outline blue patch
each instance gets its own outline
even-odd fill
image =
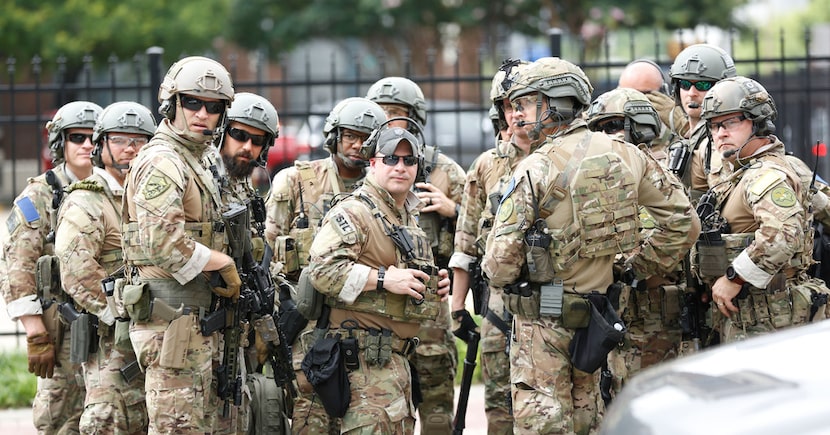
[[[34,222],[40,219],[40,216],[36,208],[29,197],[24,197],[15,202],[16,207],[21,211],[24,217],[28,223]]]
[[[515,177],[512,177],[506,189],[502,192],[501,197],[499,201],[499,206],[503,203],[505,199],[509,197],[515,189],[516,187],[517,181]]]

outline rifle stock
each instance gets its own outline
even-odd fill
[[[470,390],[471,389],[472,379],[476,365],[476,360],[480,338],[480,334],[471,331],[468,335],[467,344],[467,352],[464,361],[464,366],[458,402],[453,423],[453,435],[459,435],[463,433],[466,423],[466,414]]]

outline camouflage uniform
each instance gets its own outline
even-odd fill
[[[440,304],[440,310],[437,320],[424,320],[418,335],[420,343],[411,359],[419,375],[423,399],[418,409],[422,427],[422,433],[433,433],[437,430],[445,429],[449,434],[453,412],[454,384],[457,360],[457,350],[454,337],[451,333],[451,323],[449,301],[445,301]],[[461,204],[465,177],[463,170],[454,160],[428,146],[425,161],[430,162],[434,154],[435,162],[427,180],[456,204]],[[446,268],[452,251],[452,238],[455,231],[455,219],[447,218],[435,212],[419,214],[419,225],[426,232],[432,243],[434,257],[439,268]]]
[[[391,352],[386,363],[367,361],[366,334],[360,339],[359,368],[348,374],[351,387],[350,405],[342,421],[342,433],[369,433],[400,434],[414,432],[415,411],[412,395],[411,373],[407,353],[412,352],[412,339],[418,332],[421,321],[438,315],[438,297],[429,293],[435,288],[429,288],[424,304],[416,305],[406,296],[384,291],[362,291],[370,271],[385,265],[394,265],[405,269],[406,264],[382,225],[381,218],[389,224],[405,226],[411,235],[414,243],[414,262],[421,265],[432,265],[432,252],[425,234],[416,225],[418,207],[423,203],[410,191],[403,209],[397,208],[391,196],[377,185],[371,172],[366,178],[363,186],[351,197],[337,204],[326,216],[311,248],[311,261],[308,267],[312,285],[326,295],[326,302],[332,306],[329,321],[330,333],[339,332],[346,334],[340,327],[342,322],[348,319],[356,320],[361,332],[373,328],[391,331]]]
[[[455,252],[449,265],[469,271],[469,264],[481,258],[484,253],[484,246],[492,225],[500,193],[508,183],[515,167],[526,155],[522,149],[509,142],[500,141],[496,148],[483,152],[473,163],[467,175],[455,239]],[[510,315],[505,309],[500,288],[492,287],[489,292],[488,313],[482,321],[481,361],[483,382],[485,387],[485,410],[487,417],[488,434],[512,433],[513,425],[510,402],[510,379],[507,335],[489,318],[496,315],[509,328],[512,322]],[[532,146],[531,152],[537,148]]]
[[[211,288],[200,267],[194,267],[191,263],[207,260],[208,249],[223,250],[223,234],[213,230],[213,223],[221,220],[221,201],[213,178],[199,160],[209,144],[184,138],[173,131],[169,119],[164,119],[153,138],[133,161],[126,185],[124,251],[129,273],[136,273],[132,284],[146,284],[152,298],[164,298],[169,305],[177,308],[185,300],[192,311],[173,321],[184,323],[190,334],[174,352],[183,351],[183,355],[177,364],[161,365],[163,341],[171,322],[155,317],[145,321],[131,320],[130,337],[146,376],[146,397],[151,432],[166,432],[174,430],[209,432],[214,426],[217,404],[213,364],[219,359],[218,334],[203,336],[199,329],[199,312],[209,308],[211,303]]]
[[[28,185],[16,199],[7,221],[9,235],[3,250],[4,260],[8,268],[8,286],[4,286],[3,291],[9,317],[14,320],[23,315],[43,314],[43,309],[36,293],[35,271],[38,258],[42,255],[51,255],[55,246],[47,238],[58,212],[52,208],[53,190],[47,183],[45,173],[28,180]],[[34,427],[41,433],[78,433],[85,392],[79,366],[69,363],[70,342],[68,329],[58,324],[56,305],[44,317],[44,323],[56,325],[49,333],[52,340],[61,340],[55,343],[57,365],[52,378],[38,378],[38,388],[33,404]],[[63,187],[79,179],[69,172],[64,163],[52,170]],[[59,328],[64,329],[63,337],[54,337],[53,332]]]
[[[118,326],[101,287],[101,280],[112,275],[122,266],[121,243],[121,204],[123,188],[117,180],[105,170],[95,167],[91,177],[73,184],[60,209],[56,237],[55,252],[61,263],[61,278],[65,291],[74,299],[76,306],[98,317],[99,349],[83,364],[86,392],[84,411],[80,421],[82,433],[102,433],[131,434],[146,433],[148,421],[144,399],[144,375],[140,374],[127,384],[118,370],[136,359],[130,343],[115,343],[114,336],[116,327],[127,327],[126,323],[119,322]]]
[[[602,134],[588,132],[584,120],[576,119],[519,164],[510,185],[504,193],[488,243],[482,266],[493,286],[504,287],[523,279],[520,275],[525,264],[524,237],[529,224],[543,218],[553,238],[548,251],[552,254],[555,276],[562,279],[566,293],[585,294],[592,291],[604,293],[613,280],[612,267],[615,255],[632,250],[631,264],[637,276],[645,277],[670,271],[691,243],[694,216],[681,186],[654,160],[635,147]],[[559,319],[548,316],[535,317],[514,314],[513,342],[511,346],[511,380],[513,384],[514,429],[521,433],[587,433],[597,429],[601,415],[597,392],[597,376],[573,369],[567,348],[576,330],[563,327]],[[637,204],[646,207],[660,225],[648,240],[640,240],[638,233]],[[562,189],[554,188],[561,175],[565,180],[568,172],[572,181]]]
[[[300,271],[307,266],[307,255],[312,240],[325,214],[331,207],[331,202],[336,196],[349,193],[362,183],[363,177],[356,179],[342,179],[332,157],[307,162],[297,161],[294,166],[282,170],[274,178],[266,204],[267,216],[265,237],[268,244],[275,247],[275,261],[283,263],[282,270],[290,280],[296,283]],[[324,433],[331,430],[329,417],[318,401],[314,401],[313,389],[306,379],[300,366],[307,351],[313,343],[312,334],[315,325],[311,321],[297,339],[292,348],[292,361],[298,385],[298,396],[295,400],[293,408],[292,429],[295,433],[302,433],[306,430]],[[305,258],[299,256],[299,262],[293,265],[287,265],[283,256],[286,237],[296,240],[298,250],[305,253]],[[308,217],[307,228],[297,228],[298,219],[302,216]]]

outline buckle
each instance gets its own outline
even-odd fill
[[[406,357],[410,356],[416,349],[420,342],[419,337],[414,337],[409,339],[403,339],[404,343],[403,347],[401,350],[401,354]]]

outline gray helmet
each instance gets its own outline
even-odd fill
[[[373,156],[377,154],[389,155],[393,153],[400,142],[404,140],[408,141],[412,148],[413,155],[420,160],[423,158],[423,147],[415,136],[405,129],[398,127],[390,127],[379,130],[376,148]]]
[[[85,128],[94,129],[97,121],[103,109],[97,104],[87,101],[76,101],[65,104],[57,111],[51,120],[47,122],[46,127],[48,134],[48,141],[54,163],[61,163],[64,159],[65,130],[73,128]]]
[[[326,138],[325,146],[333,153],[337,153],[337,143],[339,136],[339,129],[345,128],[361,132],[361,133],[370,134],[382,124],[387,119],[384,111],[378,104],[368,99],[359,97],[350,97],[339,102],[332,110],[325,120],[323,131]]]
[[[194,96],[226,100],[226,106],[230,105],[234,98],[233,84],[229,73],[222,64],[209,58],[198,56],[192,56],[181,59],[172,65],[167,72],[159,89],[158,99],[161,104],[159,112],[167,118],[173,119],[175,115],[175,105],[172,99],[179,94],[186,94]]]
[[[235,94],[234,100],[227,112],[227,126],[232,121],[238,122],[261,130],[270,136],[270,140],[267,141],[261,152],[259,158],[261,164],[265,162],[269,148],[273,145],[274,141],[279,135],[279,119],[277,110],[266,98],[252,93],[246,93],[244,92]],[[224,134],[220,140],[224,141]]]
[[[102,154],[105,135],[109,133],[135,133],[144,135],[150,138],[155,134],[156,125],[154,117],[148,108],[136,102],[123,101],[110,104],[104,109],[98,119],[93,131],[93,138],[94,148],[91,154],[91,158],[94,165],[103,168]]]
[[[777,110],[773,99],[763,86],[753,79],[741,76],[737,76],[719,81],[706,94],[702,103],[702,119],[708,121],[716,117],[727,114],[740,112],[748,119],[753,121],[756,130],[755,135],[764,135],[773,134],[775,129],[773,122],[777,116]]]
[[[679,83],[681,79],[697,81],[717,81],[727,78],[737,76],[734,61],[726,51],[719,47],[709,44],[695,44],[686,48],[679,53],[671,67],[670,71],[672,95],[679,99]]]
[[[556,57],[544,57],[535,61],[518,71],[509,92],[509,98],[512,100],[535,92],[539,92],[551,98],[572,98],[575,104],[573,108],[575,114],[590,106],[593,88],[587,76],[582,69],[570,62]]]
[[[408,117],[415,119],[421,126],[425,126],[427,122],[426,102],[424,94],[419,86],[409,79],[402,77],[386,77],[374,83],[367,92],[366,98],[379,104],[396,104],[406,106],[409,110]]]
[[[617,88],[601,95],[595,99],[586,113],[588,127],[593,131],[600,131],[599,125],[611,118],[623,118],[623,128],[626,141],[635,144],[649,143],[658,136],[661,128],[661,122],[657,113],[652,104],[644,94],[636,90],[627,88]]]

